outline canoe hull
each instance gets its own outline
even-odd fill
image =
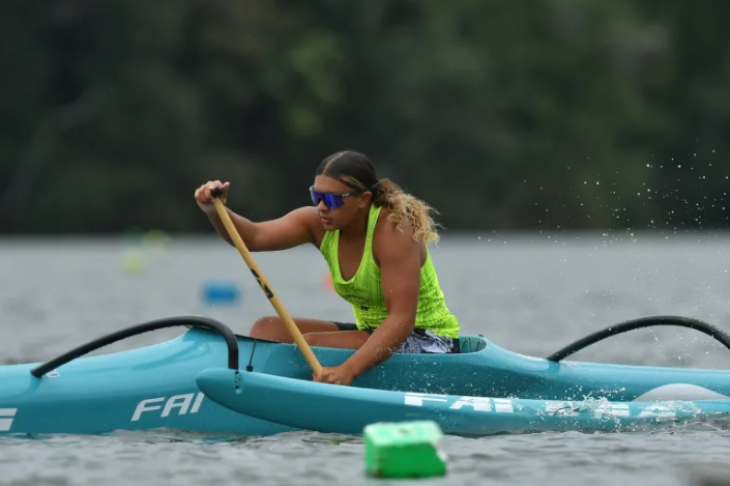
[[[197,387],[194,378],[200,367],[225,365],[225,347],[210,333],[192,332],[168,342],[130,351],[78,359],[40,378],[36,378],[29,373],[35,364],[0,367],[0,434],[98,434],[121,430],[174,429],[210,432],[228,432],[265,435],[291,430],[287,427],[238,414],[206,399]]]

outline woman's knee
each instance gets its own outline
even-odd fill
[[[248,336],[258,338],[270,338],[280,334],[280,329],[283,324],[280,318],[275,316],[265,316],[256,320],[252,326]]]

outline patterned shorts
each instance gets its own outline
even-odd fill
[[[401,346],[398,353],[460,353],[459,339],[456,339],[438,335],[430,331],[416,328]],[[352,323],[333,322],[342,331],[354,331],[358,330],[357,326]],[[371,333],[375,330],[365,330]]]

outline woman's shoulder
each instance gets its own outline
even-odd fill
[[[397,220],[393,217],[393,212],[386,207],[381,207],[375,227],[373,237],[373,243],[383,243],[388,244],[399,240],[403,241],[412,240],[414,232],[414,227],[409,221]]]

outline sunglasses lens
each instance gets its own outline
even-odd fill
[[[319,192],[315,191],[311,191],[312,200],[315,205],[318,205],[321,200],[325,205],[330,209],[338,208],[344,204],[342,197],[332,194]]]

